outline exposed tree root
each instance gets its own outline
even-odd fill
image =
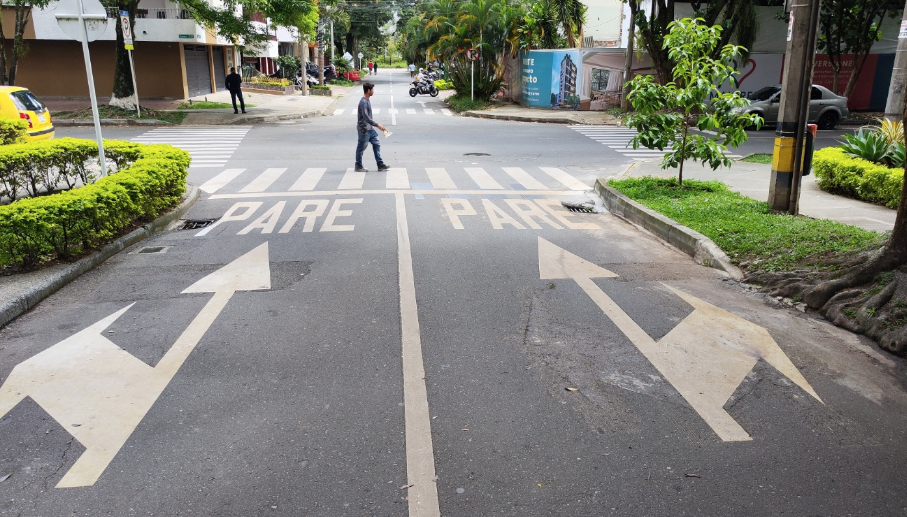
[[[760,272],[748,275],[746,281],[763,285],[763,290],[771,295],[803,300],[807,306],[818,311],[835,324],[854,332],[861,333],[877,341],[881,347],[899,355],[907,354],[907,268],[904,264],[904,258],[883,248],[878,250],[845,257],[836,258],[834,263],[842,268],[835,271],[802,270],[776,273],[770,272]],[[825,265],[833,263],[826,260]]]

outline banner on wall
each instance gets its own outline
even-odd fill
[[[522,94],[523,103],[531,107],[555,109],[579,109],[582,76],[580,72],[581,62],[580,52],[576,50],[532,50],[523,55],[521,64],[522,70]]]

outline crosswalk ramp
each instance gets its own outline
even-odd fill
[[[626,157],[637,161],[654,158],[661,158],[670,151],[652,150],[642,147],[634,150],[629,143],[638,133],[635,129],[619,126],[593,125],[571,125],[569,128],[593,140]],[[729,153],[724,154],[730,159],[741,159],[741,155]]]
[[[219,127],[211,126],[209,127],[161,128],[152,130],[132,139],[133,142],[148,144],[169,144],[181,149],[188,151],[192,159],[191,168],[222,168],[232,156],[252,126],[239,126]]]
[[[209,194],[235,194],[280,193],[367,190],[379,192],[383,190],[404,191],[435,191],[462,192],[485,191],[492,193],[571,191],[585,191],[592,188],[590,184],[557,167],[478,167],[446,168],[442,167],[398,168],[393,167],[384,172],[357,172],[352,168],[344,170],[330,170],[326,167],[309,167],[304,169],[274,168],[255,170],[237,168],[225,169],[201,185],[200,190]]]
[[[452,111],[446,108],[435,109],[426,107],[412,108],[373,108],[373,116],[377,116],[382,114],[399,116],[416,115],[432,115],[439,114],[447,116],[452,116]],[[352,109],[340,108],[333,111],[333,116],[352,116],[354,117],[358,115],[357,109]]]

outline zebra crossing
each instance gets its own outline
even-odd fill
[[[406,109],[390,108],[384,109],[384,113],[391,115],[435,115],[436,113],[440,113],[446,116],[452,116],[452,112],[446,108],[437,109],[427,108],[404,108]],[[352,109],[348,110],[344,108],[334,110],[333,116],[341,116],[345,115],[350,116],[357,116],[357,109]],[[378,115],[382,113],[383,108],[373,108],[373,115]]]
[[[238,168],[225,169],[201,185],[200,190],[209,194],[229,192],[239,195],[274,193],[289,193],[355,191],[369,190],[378,193],[389,190],[395,191],[408,190],[422,192],[436,191],[457,192],[487,191],[493,193],[506,194],[524,192],[541,192],[586,191],[593,187],[557,167],[536,167],[532,168],[514,167],[465,167],[456,169],[432,167],[414,169],[393,167],[385,172],[357,172],[352,168],[341,171],[330,171],[325,167],[310,167],[305,169],[269,168],[262,171],[256,171]]]
[[[570,125],[571,129],[594,140],[623,155],[636,161],[663,157],[669,151],[653,150],[645,148],[634,149],[627,144],[639,133],[634,129],[618,126],[594,125]],[[742,159],[740,154],[724,153],[730,159]]]
[[[217,168],[224,167],[252,126],[231,126],[229,127],[163,128],[152,130],[132,139],[133,142],[148,144],[169,144],[181,149],[188,151],[192,159],[191,168]]]

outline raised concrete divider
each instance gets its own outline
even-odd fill
[[[0,326],[5,325],[72,281],[101,264],[124,249],[148,237],[164,230],[184,215],[199,197],[199,188],[190,185],[186,197],[176,208],[148,224],[117,239],[95,252],[71,264],[56,268],[51,268],[12,276],[0,284],[0,321]]]
[[[723,271],[736,280],[740,280],[744,277],[742,271],[732,264],[728,256],[709,238],[667,217],[636,202],[614,189],[597,180],[594,187],[608,211],[650,232],[669,244],[689,255],[699,264]]]

